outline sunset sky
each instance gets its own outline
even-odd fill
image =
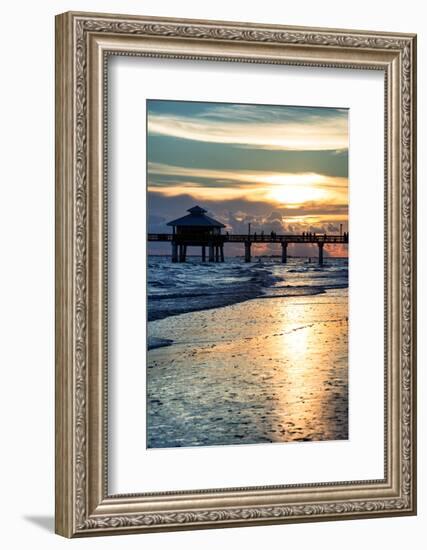
[[[252,232],[300,233],[306,231],[321,233],[339,233],[339,224],[343,223],[343,232],[348,230],[348,109],[300,107],[148,100],[147,105],[147,150],[148,220],[150,232],[170,232],[167,222],[186,214],[187,209],[197,204],[207,209],[210,215],[225,224],[229,233],[246,233],[250,222]],[[330,248],[329,255],[347,255],[347,247]],[[290,254],[313,254],[304,246],[295,248]],[[165,247],[149,247],[152,253],[170,253]],[[271,253],[275,250],[266,246],[257,253]]]

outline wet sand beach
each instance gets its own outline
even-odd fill
[[[347,289],[334,289],[318,295],[258,298],[220,308],[181,314],[149,322],[148,334],[160,346],[148,351],[147,378],[147,444],[150,448],[297,441],[340,440],[348,438],[348,311]]]

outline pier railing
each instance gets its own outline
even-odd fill
[[[224,234],[211,237],[193,235],[189,236],[168,234],[164,233],[148,233],[148,241],[153,242],[185,242],[189,241],[202,244],[207,244],[211,239],[216,242],[245,243],[313,243],[336,244],[347,244],[349,240],[348,234],[340,235],[316,234],[282,234],[278,235],[264,234]]]
[[[157,234],[149,233],[148,236],[148,241],[172,241],[174,236],[173,234]]]
[[[284,234],[278,235],[264,234],[252,234],[248,235],[240,234],[235,234],[225,235],[225,242],[233,242],[268,243],[317,243],[321,242],[323,243],[340,244],[348,243],[348,235],[331,235],[323,234],[325,235],[311,234]]]

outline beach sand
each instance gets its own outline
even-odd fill
[[[346,289],[338,289],[314,296],[275,298],[260,298],[221,308],[178,315],[149,323],[149,338],[173,339],[173,344],[148,351],[147,386],[147,444],[149,448],[298,441],[340,440],[348,438],[348,302]]]

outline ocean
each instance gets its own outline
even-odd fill
[[[148,260],[148,321],[158,320],[174,315],[226,306],[256,298],[286,297],[322,294],[331,289],[343,289],[348,287],[348,258],[328,258],[323,266],[318,266],[316,259],[298,258],[289,258],[286,264],[281,263],[280,258],[262,257],[256,258],[250,263],[245,263],[242,257],[226,258],[224,263],[201,262],[199,257],[189,257],[185,263],[172,263],[169,256],[150,256]]]

